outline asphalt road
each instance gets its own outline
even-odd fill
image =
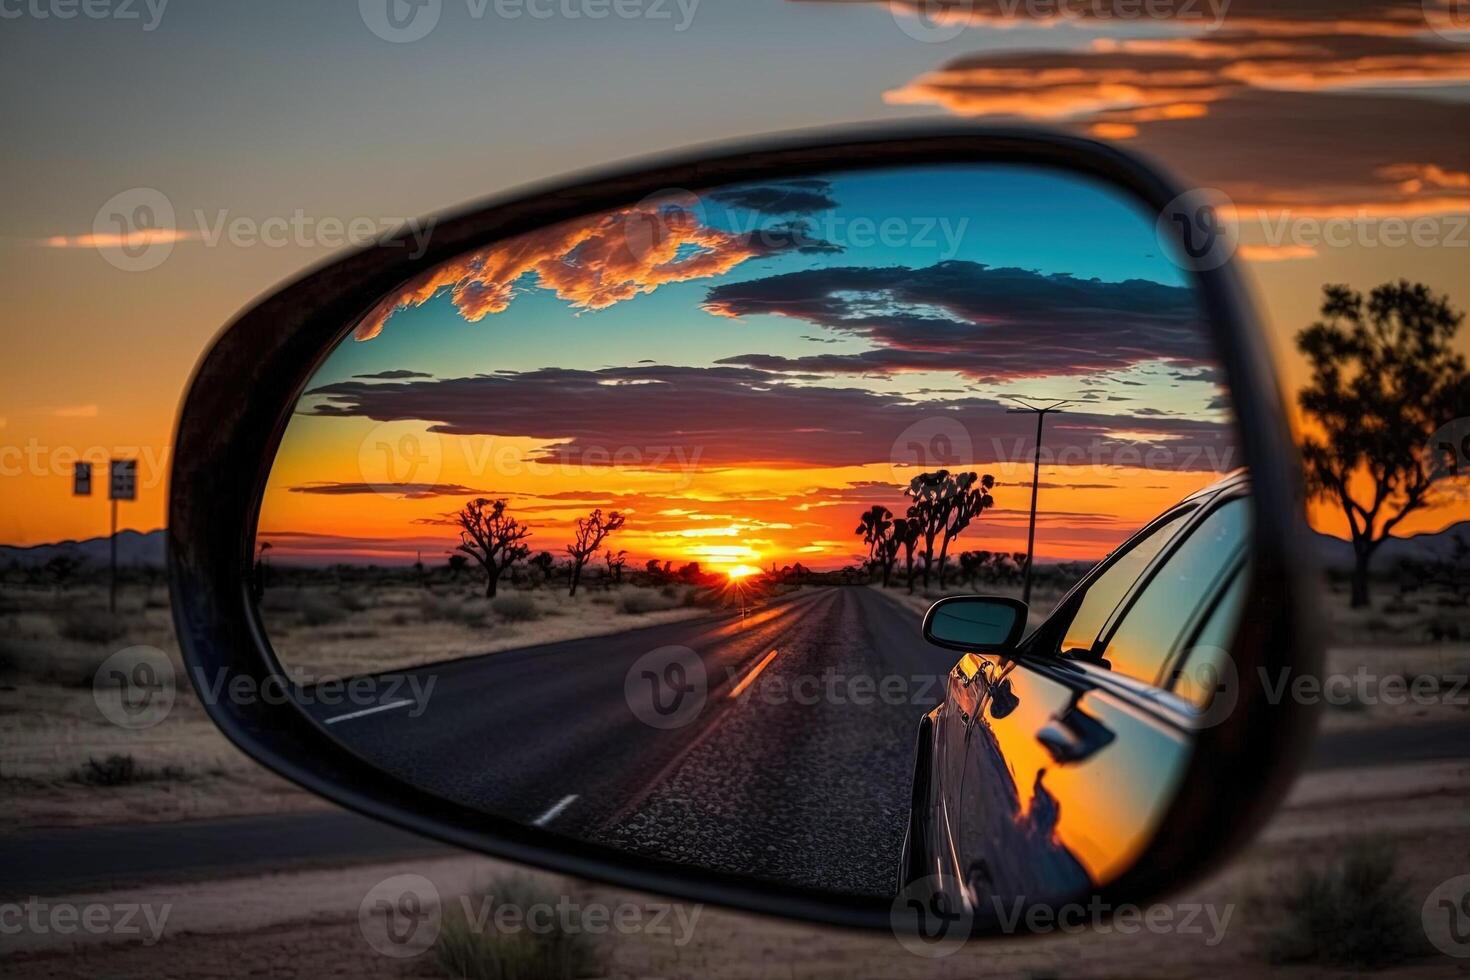
[[[425,789],[493,813],[629,850],[779,880],[862,894],[890,895],[906,818],[917,721],[938,703],[953,656],[922,641],[917,615],[868,589],[828,588],[787,598],[755,611],[477,657],[413,670],[413,683],[387,683],[379,705],[310,708],[349,747]],[[681,710],[664,716],[652,711],[654,695]],[[673,679],[689,690],[677,702],[668,671],[677,660]],[[429,690],[422,707],[407,692]]]
[[[311,708],[343,741],[430,789],[504,815],[581,837],[739,871],[850,891],[888,894],[908,801],[915,724],[937,700],[953,656],[922,643],[915,615],[867,589],[830,589],[798,595],[746,616],[726,615],[461,660],[415,671],[420,690],[434,680],[424,704],[386,685],[379,704]],[[396,859],[453,850],[345,810],[0,834],[0,895],[10,896]],[[1318,769],[1466,758],[1470,751],[1462,723],[1333,732],[1320,737],[1309,766]],[[686,724],[662,728],[646,723],[648,704],[625,685],[651,653],[655,676],[672,656],[691,668],[696,657],[707,678],[702,697],[687,701],[674,718]]]

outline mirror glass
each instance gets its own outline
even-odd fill
[[[400,285],[349,325],[305,389],[284,434],[260,504],[252,582],[261,623],[302,704],[336,739],[397,777],[497,817],[623,852],[774,883],[889,900],[915,878],[938,875],[962,902],[1062,896],[1116,878],[1149,842],[1189,759],[1193,713],[1209,710],[1240,602],[1221,601],[1243,574],[1247,507],[1213,516],[1246,485],[1219,481],[1239,464],[1228,392],[1190,278],[1159,243],[1154,216],[1112,188],[1056,169],[970,164],[841,171],[656,195],[481,248]],[[923,641],[921,616],[939,596],[974,593],[1030,598],[1027,657],[1087,660],[1064,675],[950,652]]]
[[[1018,620],[1023,614],[1019,608],[1009,603],[980,596],[970,597],[959,597],[935,605],[928,614],[929,637],[934,642],[958,647],[979,649],[1004,647],[1015,629]]]

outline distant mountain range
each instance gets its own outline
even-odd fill
[[[1374,555],[1372,569],[1390,569],[1405,559],[1422,560],[1447,557],[1451,554],[1456,536],[1463,536],[1470,543],[1470,519],[1449,526],[1438,532],[1417,534],[1405,537],[1392,537],[1383,543]],[[1351,569],[1354,562],[1353,548],[1350,541],[1319,533],[1317,537],[1318,560],[1329,569]]]
[[[109,538],[103,536],[80,541],[70,540],[26,547],[12,546],[0,546],[0,568],[10,567],[13,563],[23,567],[40,566],[59,554],[70,554],[80,559],[84,564],[105,567],[109,560]],[[118,535],[118,563],[120,567],[162,567],[165,563],[165,530],[158,529],[144,533],[132,530],[121,531]]]
[[[1422,560],[1449,556],[1455,536],[1462,535],[1470,542],[1470,520],[1459,522],[1435,533],[1423,533],[1401,538],[1392,538],[1381,546],[1374,558],[1374,568],[1389,568],[1406,558]],[[80,541],[70,540],[28,547],[0,546],[0,569],[16,564],[22,567],[40,566],[58,554],[73,554],[87,564],[105,566],[108,561],[108,538],[99,537]],[[118,538],[118,560],[121,567],[147,566],[162,567],[165,562],[165,531],[159,529],[144,533],[130,530],[120,532]],[[1330,569],[1351,569],[1353,562],[1352,546],[1349,541],[1319,533],[1316,537],[1319,562]]]

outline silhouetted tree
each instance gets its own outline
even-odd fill
[[[861,536],[868,547],[868,562],[870,566],[874,565],[879,546],[888,535],[892,525],[892,513],[888,508],[880,504],[874,504],[864,513],[854,533]]]
[[[947,498],[950,502],[946,522],[941,530],[942,540],[940,552],[938,586],[943,590],[948,546],[950,542],[961,533],[986,509],[994,505],[994,501],[989,491],[994,487],[994,478],[990,473],[978,478],[974,472],[953,476]]]
[[[1302,447],[1309,493],[1340,506],[1348,521],[1354,555],[1350,597],[1353,608],[1369,602],[1369,564],[1376,550],[1405,517],[1424,506],[1434,482],[1453,471],[1428,443],[1435,432],[1450,421],[1470,415],[1470,381],[1464,357],[1451,347],[1464,315],[1424,285],[1401,281],[1377,286],[1367,298],[1343,285],[1325,285],[1321,319],[1297,334],[1296,343],[1312,370],[1309,384],[1297,394],[1309,426]]]
[[[455,515],[455,523],[461,528],[461,542],[457,549],[480,563],[486,577],[486,597],[495,597],[499,577],[510,565],[529,554],[529,547],[521,543],[530,533],[529,526],[510,517],[506,510],[506,501],[477,498],[466,503],[460,512]]]
[[[451,581],[457,583],[460,581],[462,575],[468,566],[468,558],[462,553],[449,554],[447,562]]]
[[[569,596],[574,596],[579,582],[582,569],[587,559],[598,551],[606,537],[620,529],[625,522],[625,517],[617,511],[611,511],[605,517],[600,508],[593,510],[588,517],[578,519],[576,523],[575,541],[566,549],[572,561]]]
[[[621,584],[623,573],[627,560],[627,550],[620,550],[615,553],[609,549],[604,554],[610,584]]]
[[[273,547],[269,542],[261,542],[257,547],[254,561],[252,565],[250,584],[250,591],[252,599],[256,604],[262,600],[267,584],[268,566],[265,553]]]
[[[943,567],[949,541],[964,529],[979,512],[993,503],[987,490],[994,485],[994,479],[988,475],[976,487],[977,475],[973,473],[957,474],[942,469],[929,473],[922,473],[914,477],[904,492],[915,501],[909,512],[909,519],[919,521],[924,557],[923,584],[928,588],[931,570],[935,563],[934,547],[936,538],[940,540],[940,585],[943,586]]]
[[[923,521],[917,507],[911,506],[908,510],[906,517],[895,520],[891,534],[894,539],[902,549],[905,555],[906,583],[908,591],[912,594],[914,583],[914,563],[915,551],[923,529]]]

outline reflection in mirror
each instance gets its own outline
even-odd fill
[[[964,650],[997,650],[1011,646],[1024,626],[1025,610],[1011,601],[981,596],[952,597],[935,604],[927,614],[926,627],[931,642]]]
[[[1238,465],[1227,392],[1187,275],[1166,260],[1150,217],[1108,188],[1061,172],[1012,166],[953,165],[830,173],[666,195],[543,229],[462,256],[396,289],[351,325],[305,390],[281,442],[259,510],[254,590],[265,631],[306,709],[342,742],[393,775],[497,817],[632,854],[772,882],[887,900],[914,879],[935,875],[972,907],[992,897],[1058,898],[1117,877],[1145,847],[1189,758],[1190,713],[1210,707],[1191,652],[1202,629],[1227,648],[1236,604],[1219,600],[1244,563],[1244,522],[1208,514],[1247,485],[1220,477]],[[923,641],[920,617],[937,597],[976,591],[1017,598],[1029,587],[1031,630],[1016,662],[946,651]],[[1035,669],[1044,654],[1088,661],[1064,676]],[[1161,516],[1169,530],[1099,562]],[[1042,421],[1025,408],[1066,401]],[[1209,542],[1181,551],[1199,527]]]

